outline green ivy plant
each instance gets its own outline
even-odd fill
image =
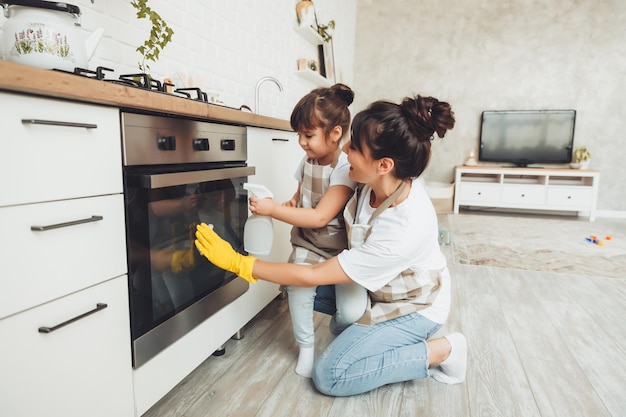
[[[324,41],[324,42],[328,42],[332,40],[332,36],[331,31],[335,29],[335,22],[334,20],[330,20],[326,25],[320,24],[318,22],[318,32],[322,37]]]
[[[161,17],[156,11],[152,10],[148,4],[148,0],[134,0],[130,3],[137,11],[137,19],[149,18],[152,24],[150,32],[150,37],[141,45],[136,49],[142,56],[142,61],[138,63],[138,67],[142,72],[147,73],[150,68],[146,61],[157,62],[160,53],[171,40],[174,32]]]

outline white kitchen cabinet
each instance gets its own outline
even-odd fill
[[[0,279],[0,410],[1,414],[13,417],[28,416],[103,416],[131,417],[135,414],[133,395],[122,178],[119,109],[16,94],[0,93],[0,121],[4,130],[0,140],[3,150],[0,154],[0,244],[4,269]]]
[[[294,175],[304,152],[298,143],[296,132],[252,127],[248,127],[247,135],[248,139],[248,165],[256,168],[256,174],[248,178],[249,182],[266,185],[273,193],[275,202],[280,203],[287,201],[292,198],[297,189],[297,182]],[[260,259],[277,262],[286,262],[291,252],[290,234],[292,226],[286,223],[273,219],[273,226],[274,232],[272,249],[269,255],[259,257]],[[261,309],[279,294],[279,285],[267,282],[260,282],[250,286],[249,292],[262,301],[258,306]]]
[[[0,207],[12,205],[116,193],[122,193],[122,183],[120,137],[120,118],[118,109],[15,94],[0,93],[2,137],[2,151],[0,155],[1,172],[11,173],[0,182]]]
[[[555,211],[575,211],[587,215],[590,221],[595,220],[595,215],[600,173],[593,170],[499,167],[491,166],[461,166],[456,168],[454,213],[459,213],[460,206],[488,207],[498,209],[544,210]]]
[[[58,416],[69,417],[89,417],[134,416],[132,387],[128,316],[127,277],[124,275],[0,321],[2,344],[0,359],[0,402],[1,414],[8,417]],[[47,333],[41,332],[89,312],[93,313]]]
[[[65,200],[0,208],[0,224],[3,259],[5,257],[3,277],[0,281],[0,318],[13,314],[126,273],[126,259],[123,202],[122,194]]]
[[[248,139],[248,165],[256,167],[256,174],[248,178],[249,182],[262,184],[268,187],[273,193],[275,202],[280,203],[287,201],[293,196],[297,189],[297,183],[294,177],[295,172],[301,160],[305,154],[298,142],[297,134],[294,132],[252,127],[248,127],[247,135]],[[270,254],[262,259],[271,261],[286,262],[291,252],[290,235],[292,226],[277,220],[273,220],[274,232],[273,248]]]

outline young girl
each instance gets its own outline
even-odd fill
[[[293,249],[289,261],[296,264],[313,265],[332,257],[348,247],[344,221],[341,212],[353,192],[356,183],[349,178],[349,166],[346,155],[341,151],[341,139],[348,134],[350,115],[348,107],[353,102],[354,92],[344,84],[336,84],[329,88],[318,88],[303,97],[296,105],[291,116],[291,128],[298,133],[299,143],[306,153],[295,174],[299,186],[291,200],[281,205],[274,203],[272,199],[250,198],[250,209],[253,214],[266,215],[293,225],[291,241]],[[302,376],[310,378],[314,362],[314,338],[313,305],[317,287],[302,287],[290,285],[287,289],[294,334],[299,346],[299,354],[295,372]],[[366,290],[354,282],[335,286],[337,311],[331,319],[330,328],[333,335],[337,335],[363,315],[367,300]]]
[[[375,102],[354,117],[351,130],[351,141],[344,146],[350,165],[350,178],[366,185],[347,204],[344,212],[351,248],[321,263],[309,266],[266,262],[238,253],[205,224],[198,226],[195,243],[200,252],[212,262],[252,282],[261,279],[281,284],[304,286],[356,283],[368,288],[370,301],[366,312],[357,324],[351,325],[334,340],[316,361],[312,378],[317,389],[326,395],[343,396],[359,394],[391,383],[431,377],[440,383],[455,384],[464,381],[467,367],[467,341],[461,333],[453,333],[443,337],[431,338],[447,320],[450,308],[451,278],[438,243],[437,217],[429,197],[417,178],[428,164],[432,140],[435,133],[441,138],[454,126],[455,120],[449,104],[430,97],[407,97],[399,104],[383,101]]]

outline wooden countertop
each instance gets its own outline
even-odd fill
[[[87,78],[61,72],[22,65],[13,62],[0,60],[0,90],[14,92],[66,99],[74,101],[107,105],[124,109],[130,109],[152,111],[175,115],[186,116],[214,121],[232,123],[240,125],[261,127],[292,131],[289,121],[232,109],[166,94],[161,94],[140,89]]]

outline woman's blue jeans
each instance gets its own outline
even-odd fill
[[[355,324],[351,325],[336,338],[316,361],[312,376],[315,386],[321,393],[332,396],[348,396],[363,393],[387,384],[428,377],[428,356],[426,340],[439,330],[442,325],[429,320],[417,313],[407,315],[370,326]]]

